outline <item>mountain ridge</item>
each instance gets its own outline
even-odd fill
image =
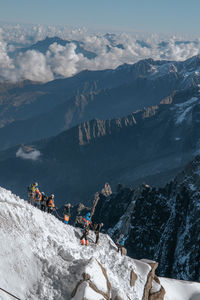
[[[112,195],[106,196],[100,193],[100,199],[96,207],[94,218],[95,222],[103,221],[106,230],[114,239],[119,237],[122,233],[126,238],[126,246],[131,256],[141,257],[146,256],[161,262],[157,273],[161,276],[170,276],[178,279],[195,280],[199,281],[200,277],[199,268],[199,260],[200,254],[198,246],[199,240],[199,223],[200,211],[199,207],[200,165],[200,155],[198,155],[171,181],[161,188],[156,188],[147,184],[143,184],[136,188],[132,188],[121,185],[118,185],[117,190]]]
[[[139,109],[153,105],[157,105],[164,99],[176,91],[187,90],[194,87],[198,88],[200,82],[198,69],[199,65],[198,57],[194,57],[184,62],[155,61],[151,59],[141,61],[132,65],[122,65],[114,70],[92,71],[84,71],[70,78],[57,80],[44,84],[39,84],[27,82],[24,88],[21,82],[22,89],[16,85],[7,87],[2,86],[0,95],[1,103],[1,121],[0,126],[5,128],[0,128],[1,145],[1,149],[7,148],[19,143],[24,143],[32,141],[30,136],[33,136],[32,140],[46,138],[54,135],[64,130],[94,118],[102,119],[121,118]],[[25,130],[23,138],[20,134],[22,127],[29,128],[30,135]],[[54,125],[48,125],[53,121]],[[35,132],[38,131],[38,139]],[[40,130],[36,129],[40,126]]]

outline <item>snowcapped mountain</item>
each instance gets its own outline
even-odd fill
[[[84,49],[84,43],[79,41],[73,40],[64,40],[60,38],[55,36],[56,37],[47,37],[43,40],[39,41],[36,43],[30,46],[23,48],[18,48],[13,54],[12,52],[12,56],[15,56],[20,53],[18,52],[26,53],[24,52],[33,50],[38,51],[44,54],[47,52],[50,46],[51,45],[55,43],[62,46],[65,46],[71,43],[75,44],[76,46],[76,48],[75,53],[77,54],[81,53],[84,56],[89,59],[94,59],[97,55],[93,52]]]
[[[130,256],[139,258],[146,257],[159,261],[159,267],[158,271],[159,275],[173,277],[179,279],[200,281],[200,268],[199,261],[200,257],[199,242],[200,241],[199,234],[200,229],[199,222],[200,214],[199,197],[200,193],[199,189],[200,185],[200,155],[193,160],[173,180],[162,188],[157,189],[147,185],[143,185],[135,189],[127,188],[119,185],[117,191],[110,196],[106,197],[101,195],[100,200],[96,208],[94,218],[98,222],[103,221],[107,231],[113,238],[117,238],[122,232],[126,237],[126,245]]]
[[[7,190],[0,188],[0,217],[1,221],[0,232],[1,249],[0,258],[0,299],[6,300],[11,298],[1,289],[3,289],[22,299],[47,300],[80,300],[84,299],[91,300],[149,300],[157,299],[160,300],[192,300],[197,300],[200,294],[200,284],[196,283],[175,281],[169,279],[163,278],[158,279],[155,275],[156,263],[148,260],[140,260],[132,259],[127,256],[121,256],[117,251],[117,247],[108,235],[100,234],[100,244],[96,246],[93,243],[94,236],[91,231],[89,238],[89,246],[80,246],[80,240],[81,230],[65,224],[60,221],[53,216],[42,212],[27,203]],[[165,290],[162,286],[166,287],[166,294],[164,299]],[[173,289],[179,287],[178,291]]]

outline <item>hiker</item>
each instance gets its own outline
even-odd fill
[[[83,234],[80,239],[81,241],[81,245],[84,245],[84,238],[85,240],[85,245],[88,246],[88,242],[87,237],[89,233],[89,227],[87,227],[89,226],[85,227]]]
[[[38,185],[37,181],[36,183],[30,184],[28,187],[28,200],[30,204],[34,205],[35,193],[35,191]]]
[[[47,201],[48,205],[47,203],[48,207],[48,213],[52,213],[55,208],[54,200],[54,196],[55,195],[51,194]]]
[[[90,225],[91,221],[90,212],[88,212],[85,216],[84,218],[83,216],[84,228],[91,226]]]
[[[118,247],[118,251],[116,251],[121,253],[121,255],[126,255],[127,253],[127,251],[125,247],[124,247],[126,239],[122,233],[116,243],[117,247]]]
[[[38,188],[36,188],[35,191],[35,198],[34,196],[35,203],[35,207],[39,208],[40,210],[40,205],[42,197],[42,195]]]
[[[29,204],[33,204],[33,195],[32,188],[32,184],[31,184],[27,187],[28,195],[28,202]]]
[[[41,210],[45,212],[46,212],[47,203],[48,197],[46,196],[44,192],[40,193],[42,194],[41,205]]]
[[[98,244],[100,231],[103,226],[103,223],[99,224],[93,224],[93,229],[96,236],[96,239],[95,244]]]
[[[64,223],[67,224],[69,223],[70,213],[71,204],[69,203],[65,205],[64,210]]]

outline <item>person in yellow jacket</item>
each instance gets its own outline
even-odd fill
[[[29,197],[30,204],[35,205],[35,193],[37,188],[38,190],[38,183],[36,182],[30,185],[29,193],[30,199]]]
[[[52,213],[52,212],[55,208],[54,200],[54,196],[52,193],[48,199],[47,204],[48,202],[48,213]]]

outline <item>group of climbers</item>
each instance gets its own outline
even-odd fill
[[[49,197],[43,192],[40,192],[38,187],[38,183],[37,182],[28,186],[28,200],[30,204],[40,209],[44,212],[52,213],[55,209],[54,196],[52,193]],[[81,237],[80,236],[81,245],[85,245],[88,246],[88,237],[90,228],[93,232],[94,232],[96,237],[95,244],[97,245],[99,241],[99,237],[100,231],[103,225],[103,223],[98,224],[96,223],[92,223],[91,219],[91,215],[88,211],[84,217],[82,217],[82,227],[83,233]],[[117,240],[116,244],[118,248],[118,252],[121,252],[121,255],[126,255],[126,249],[124,248],[124,244],[126,239],[124,235],[120,235],[119,239]],[[71,204],[69,203],[64,205],[64,218],[62,218],[58,215],[59,218],[64,220],[64,224],[69,224],[71,213],[70,214]]]
[[[34,183],[29,185],[28,188],[28,200],[30,204],[40,209],[45,212],[52,213],[52,212],[55,208],[54,199],[54,195],[52,194],[48,197],[44,192],[40,192],[37,181]]]

